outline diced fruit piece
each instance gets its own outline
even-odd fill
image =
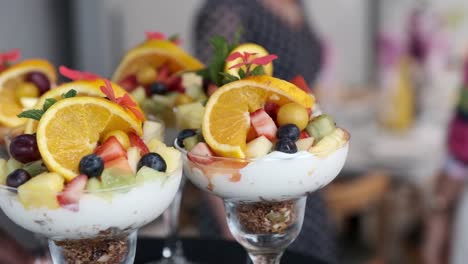
[[[105,134],[105,135],[102,141],[104,142],[108,140],[110,137],[114,136],[119,142],[124,149],[128,149],[130,146],[130,142],[129,137],[124,131],[120,130],[114,130]]]
[[[135,176],[128,172],[122,171],[118,169],[114,168],[110,168],[108,169],[106,168],[103,172],[101,179],[102,188],[105,189],[112,188],[116,188],[126,186],[130,186],[134,184],[135,182]]]
[[[274,120],[278,119],[277,118],[277,115],[280,107],[279,106],[279,105],[273,102],[266,102],[264,106],[264,109],[267,114]]]
[[[131,131],[128,135],[130,141],[130,145],[139,149],[140,151],[140,155],[144,155],[150,152],[147,146],[141,138],[136,134],[132,132]]]
[[[119,82],[119,85],[127,91],[130,92],[137,88],[138,87],[138,83],[135,75],[130,75],[124,79],[123,80]]]
[[[248,158],[259,158],[264,156],[268,154],[271,150],[273,146],[273,143],[264,136],[261,136],[251,141],[247,144],[247,147],[246,154]]]
[[[153,104],[157,104],[161,106],[160,107],[164,109],[173,107],[175,103],[175,101],[179,93],[173,92],[171,92],[164,95],[155,94],[151,96],[151,100],[153,101]]]
[[[24,109],[32,109],[36,105],[39,100],[38,98],[34,97],[23,97],[19,99],[21,104],[22,105]]]
[[[151,139],[156,138],[161,140],[163,137],[164,129],[163,125],[159,122],[154,121],[146,120],[143,125],[143,142],[148,143]]]
[[[165,173],[163,172],[158,171],[145,166],[143,166],[138,172],[136,176],[136,182],[139,183],[143,183],[149,181],[158,181],[162,183],[167,177]]]
[[[191,137],[196,135],[197,133],[195,129],[183,129],[177,136],[177,145],[182,148],[184,148],[185,147],[183,141],[186,138]]]
[[[33,177],[46,171],[47,171],[47,169],[44,165],[41,159],[24,165],[23,169],[25,170]]]
[[[155,153],[157,153],[163,158],[166,163],[167,167],[166,172],[172,172],[174,171],[180,166],[181,162],[181,155],[180,151],[179,151],[173,147],[168,147],[165,145],[159,145],[156,149]]]
[[[330,116],[325,114],[321,114],[323,115],[318,116],[311,120],[307,126],[306,130],[310,136],[314,137],[316,140],[320,140],[334,131],[336,127],[333,118]]]
[[[130,166],[127,159],[124,157],[119,157],[119,158],[104,162],[104,168],[106,169],[111,168],[120,170],[125,172],[132,173],[133,171]]]
[[[168,92],[168,88],[167,85],[162,82],[155,82],[148,86],[148,90],[149,95],[164,95]]]
[[[4,159],[0,159],[0,185],[5,185],[6,183],[6,177],[8,176],[7,169],[7,161]]]
[[[26,170],[22,169],[19,169],[15,170],[9,174],[8,175],[6,179],[6,185],[13,188],[16,188],[22,185],[32,178],[31,177],[31,176]]]
[[[282,106],[280,108],[277,115],[277,120],[279,127],[288,124],[295,124],[299,129],[301,131],[305,129],[307,125],[309,120],[309,116],[306,108],[300,104],[294,103],[290,103]]]
[[[212,95],[219,87],[215,84],[212,83],[208,85],[206,93],[208,97]]]
[[[38,97],[39,95],[39,91],[38,87],[34,84],[29,82],[23,82],[19,84],[15,91],[16,92],[16,96],[18,100],[24,97]]]
[[[317,156],[321,157],[325,157],[332,153],[336,150],[344,146],[349,139],[349,134],[345,131],[340,128],[336,128],[331,133],[324,137],[309,149],[309,152]]]
[[[156,69],[150,66],[144,66],[146,67],[142,67],[137,71],[136,76],[136,78],[138,83],[144,85],[148,85],[155,81],[157,76],[157,72]]]
[[[300,137],[301,132],[297,126],[293,124],[287,124],[280,127],[279,128],[277,132],[277,138],[281,139],[283,138],[287,138],[294,142],[296,142]]]
[[[296,143],[296,144],[298,151],[307,151],[311,148],[313,144],[315,139],[312,137],[306,137],[308,138],[299,139]]]
[[[307,93],[311,93],[312,92],[307,83],[303,77],[304,76],[298,75],[294,77],[290,82],[294,84],[301,89]]]
[[[57,195],[57,199],[60,206],[73,211],[78,211],[79,209],[78,204],[79,206],[79,201],[82,196],[87,184],[88,178],[86,175],[80,175],[76,177],[65,186],[64,190]]]
[[[64,178],[57,173],[43,173],[32,178],[27,182],[18,188],[18,199],[23,205],[26,209],[46,207],[44,208],[55,209],[60,208],[56,197],[59,192],[62,191],[64,184]]]
[[[167,168],[166,162],[165,161],[159,154],[155,153],[148,153],[144,155],[143,155],[137,165],[137,171],[141,169],[144,166],[148,167],[161,172],[165,172]]]
[[[127,157],[130,168],[131,168],[133,173],[136,173],[137,171],[137,165],[141,157],[140,152],[140,150],[136,147],[130,147],[127,151]]]
[[[301,131],[300,135],[300,139],[303,139],[311,137],[309,135],[306,131]]]
[[[161,148],[165,147],[165,144],[161,141],[157,139],[153,139],[149,141],[147,146],[151,153],[152,152],[157,152],[158,149]]]
[[[131,92],[131,95],[136,102],[141,105],[146,98],[147,97],[146,94],[145,88],[141,86],[138,86],[136,89]]]
[[[254,127],[252,126],[250,126],[249,130],[248,130],[246,138],[246,142],[249,142],[253,140],[259,136],[257,134]]]
[[[199,99],[204,97],[203,82],[203,81],[202,77],[197,74],[193,72],[189,72],[182,74],[182,86],[185,87],[186,93],[190,98],[195,99]]]
[[[254,112],[250,114],[250,118],[251,124],[254,128],[258,136],[264,136],[270,140],[271,140],[275,139],[276,135],[277,129],[276,125],[272,118],[262,109],[259,109]]]
[[[193,98],[186,94],[179,94],[176,98],[175,102],[175,106],[178,106],[191,103],[194,101]]]
[[[169,91],[180,93],[185,93],[185,89],[182,85],[182,78],[179,76],[171,76],[167,81],[167,87]]]
[[[88,176],[89,177],[97,177],[101,175],[103,170],[104,170],[104,160],[99,156],[95,154],[90,154],[85,156],[80,160],[79,167],[79,171],[80,173]]]
[[[105,162],[116,159],[127,156],[126,155],[126,151],[117,139],[113,136],[112,136],[106,140],[102,145],[98,147],[95,153],[97,155],[101,157],[104,161]]]
[[[194,162],[197,163],[205,164],[209,164],[213,162],[213,158],[214,154],[213,153],[206,143],[200,142],[199,143],[195,145],[193,149],[187,154],[189,159]]]
[[[36,136],[31,134],[22,134],[12,139],[9,147],[10,153],[13,158],[23,163],[27,163],[41,159],[41,157],[36,140]]]
[[[25,80],[34,84],[38,88],[40,96],[46,92],[51,88],[51,84],[49,79],[48,79],[46,75],[41,72],[35,72],[37,71],[27,74]]]
[[[191,103],[178,106],[175,113],[177,125],[179,129],[188,129],[186,128],[196,129],[201,128],[201,124],[203,119],[205,108],[200,102]]]
[[[6,165],[7,173],[8,174],[12,172],[17,169],[19,169],[23,167],[23,164],[20,162],[14,159],[11,159],[11,158],[7,161]]]
[[[184,148],[188,151],[191,151],[194,147],[199,141],[198,140],[198,135],[195,135],[193,136],[185,138],[183,141],[182,140]]]
[[[286,153],[291,153],[289,154],[296,153],[298,150],[296,144],[291,140],[287,138],[282,138],[277,141],[275,146],[275,150]]]
[[[86,190],[90,192],[94,192],[98,191],[102,189],[102,185],[100,180],[97,178],[89,178],[86,185]]]

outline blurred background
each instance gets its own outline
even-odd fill
[[[422,253],[427,231],[426,224],[432,203],[434,178],[444,169],[447,155],[446,146],[447,131],[457,103],[459,91],[463,85],[463,66],[468,52],[468,2],[463,0],[392,0],[337,0],[331,1],[305,0],[308,21],[324,45],[327,55],[321,67],[319,76],[312,85],[323,109],[335,117],[337,123],[350,131],[352,138],[351,149],[345,169],[335,182],[322,191],[339,238],[340,252],[343,263],[424,263]],[[21,48],[23,57],[41,57],[49,59],[56,65],[62,64],[109,77],[124,52],[144,39],[144,31],[159,31],[169,34],[180,33],[183,48],[194,51],[193,40],[194,17],[204,0],[183,1],[179,0],[164,1],[86,0],[65,1],[55,0],[0,0],[0,50]],[[197,202],[195,192],[189,188],[184,200],[182,215],[182,235],[197,236],[196,213]],[[1,218],[4,228],[13,233],[28,247],[34,247],[32,240],[24,239],[28,235]],[[160,235],[165,233],[156,226],[142,231],[146,235]]]

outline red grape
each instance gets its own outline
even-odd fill
[[[34,71],[35,72],[30,72],[30,73],[26,75],[26,79],[24,79],[28,82],[31,82],[35,84],[38,88],[41,95],[48,91],[49,90],[51,86],[50,81],[43,73]]]
[[[10,146],[10,153],[13,158],[23,163],[27,163],[41,159],[41,156],[37,144],[36,140],[36,136],[31,134],[24,134],[16,137],[11,141]]]

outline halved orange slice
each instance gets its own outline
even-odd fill
[[[37,141],[39,150],[42,158],[50,171],[58,173],[68,180],[72,179],[79,174],[78,167],[81,158],[86,155],[93,153],[101,136],[111,131],[118,130],[129,132],[133,131],[142,136],[142,130],[141,122],[119,105],[103,98],[93,97],[74,97],[61,100],[52,105],[43,115],[40,120],[37,129]]]
[[[0,124],[7,127],[16,127],[22,125],[26,122],[26,119],[19,118],[16,116],[23,111],[23,106],[21,103],[16,97],[15,90],[22,81],[27,73],[35,71],[40,72],[46,75],[53,86],[57,81],[57,76],[55,68],[48,61],[40,59],[29,59],[18,63],[8,68],[0,73]]]
[[[219,88],[209,99],[206,105],[202,126],[203,135],[205,140],[215,153],[224,157],[245,158],[246,140],[247,135],[250,125],[250,118],[249,113],[263,107],[266,102],[274,102],[280,106],[288,103],[295,102],[307,108],[312,108],[314,103],[314,98],[293,84],[283,80],[268,76],[253,76],[240,80],[229,83]]]
[[[143,67],[150,66],[153,68],[158,68],[163,65],[167,64],[171,72],[189,71],[202,69],[204,66],[201,62],[187,53],[181,48],[169,40],[148,40],[127,52],[116,69],[111,80],[117,83],[119,82],[129,75],[134,74]]]

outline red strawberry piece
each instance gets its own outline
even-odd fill
[[[128,135],[130,141],[130,145],[133,147],[137,147],[140,151],[140,155],[142,156],[150,152],[147,146],[144,142],[139,136],[132,132],[131,131]]]
[[[198,142],[190,152],[188,152],[188,158],[193,162],[203,164],[209,164],[213,162],[214,161],[212,157],[214,156],[214,154],[207,144],[203,142]]]
[[[116,159],[122,157],[126,157],[126,151],[124,148],[117,139],[113,136],[111,136],[100,146],[97,149],[95,153],[96,154],[101,157],[104,161],[105,162]]]
[[[182,78],[179,76],[173,76],[167,80],[167,86],[169,91],[173,91],[183,93],[185,93],[185,89],[182,85]]]
[[[254,128],[258,136],[264,136],[270,140],[274,140],[276,138],[277,128],[275,123],[271,117],[262,109],[259,109],[254,112],[250,114],[251,124]]]
[[[137,75],[130,75],[128,76],[119,82],[119,85],[127,91],[130,92],[134,90],[138,87],[138,82],[136,76]]]
[[[311,93],[312,92],[310,88],[305,80],[302,75],[298,75],[294,77],[290,82],[297,86],[297,87],[301,89],[307,93]]]
[[[67,184],[62,192],[57,195],[57,200],[61,207],[68,209],[72,211],[79,211],[79,201],[87,184],[88,178],[86,175],[79,175]]]
[[[170,74],[170,71],[168,65],[164,65],[160,67],[159,66],[157,80],[158,81],[166,82],[169,78]]]
[[[112,160],[108,161],[104,163],[104,167],[105,169],[110,168],[116,168],[122,171],[126,172],[133,173],[133,171],[130,166],[127,159],[124,157],[119,157],[119,158]]]
[[[207,95],[210,96],[219,88],[216,84],[209,84],[207,88]]]
[[[279,105],[273,102],[266,102],[264,106],[264,109],[267,114],[274,120],[278,119],[277,118],[277,114],[279,110]]]
[[[258,136],[253,126],[250,126],[250,127],[247,133],[246,142],[249,142],[254,139],[258,137]]]
[[[302,131],[300,134],[300,139],[302,139],[310,137],[308,133],[306,131]]]
[[[309,118],[312,114],[312,109],[310,108],[306,108]]]

